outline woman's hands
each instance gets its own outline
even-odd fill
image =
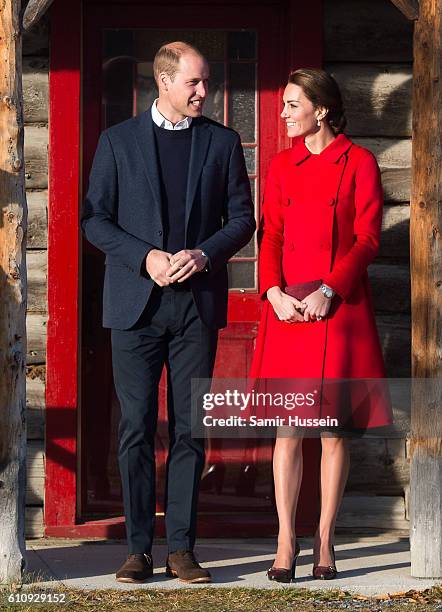
[[[275,312],[275,313],[279,320],[291,323],[300,322],[304,321],[304,316],[302,313],[303,307],[300,301],[284,293],[277,285],[267,290],[267,297]]]
[[[319,289],[311,293],[301,302],[295,298],[286,294],[277,286],[270,288],[267,292],[267,297],[275,312],[279,320],[290,323],[320,320],[325,317],[329,312],[332,300],[325,297],[321,290]]]
[[[326,316],[330,309],[332,299],[326,297],[319,288],[317,290],[308,295],[302,302],[303,310],[303,315],[304,321],[311,321],[320,320]]]

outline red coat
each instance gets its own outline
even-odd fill
[[[318,155],[311,154],[300,137],[292,148],[280,152],[272,161],[267,180],[263,206],[262,235],[260,250],[260,290],[264,298],[268,288],[321,279],[336,291],[328,317],[323,321],[290,324],[278,321],[267,299],[264,306],[251,371],[251,378],[382,378],[386,375],[374,315],[366,269],[377,254],[381,228],[383,201],[379,167],[372,153],[353,143],[342,133]],[[391,422],[391,407],[386,395],[371,393],[368,400],[352,406],[352,425],[359,428],[385,425]]]

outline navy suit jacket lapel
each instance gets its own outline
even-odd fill
[[[193,119],[191,153],[189,165],[188,180],[187,184],[186,201],[185,230],[187,236],[187,229],[191,212],[202,170],[206,157],[211,138],[211,131],[208,122],[203,118]]]
[[[158,161],[153,123],[150,109],[137,117],[138,124],[134,124],[134,131],[135,140],[138,146],[143,164],[147,180],[151,189],[155,205],[154,209],[161,221],[161,200],[160,171]]]

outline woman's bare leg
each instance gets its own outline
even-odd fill
[[[278,547],[273,567],[290,568],[292,564],[296,538],[295,527],[295,519],[303,468],[302,451],[302,437],[277,437],[275,444],[273,460],[273,467],[275,490],[275,496],[279,522]]]
[[[321,468],[321,509],[319,525],[315,535],[314,556],[314,565],[328,566],[333,565],[333,559],[331,555],[331,549],[334,539],[335,524],[348,476],[350,463],[348,440],[344,438],[321,436],[322,445]]]

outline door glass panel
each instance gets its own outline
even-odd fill
[[[204,105],[204,114],[214,120],[220,123],[224,123],[225,115],[225,66],[223,62],[210,62],[209,96]]]
[[[248,244],[241,249],[237,254],[234,261],[231,261],[230,264],[236,266],[239,262],[240,258],[253,258],[255,254],[255,237],[252,237]],[[249,285],[240,285],[236,288],[247,288]],[[230,285],[232,289],[235,285]]]
[[[243,143],[255,143],[255,129],[256,117],[255,108],[256,86],[255,63],[231,63],[229,73],[229,85],[230,89],[229,106],[229,125],[239,132]]]
[[[228,58],[233,61],[246,59],[250,60],[256,58],[256,36],[254,32],[248,31],[233,31],[228,33]]]
[[[256,170],[256,150],[255,148],[247,147],[243,147],[247,171],[249,175],[251,175],[255,174]]]
[[[233,289],[242,289],[254,285],[255,281],[253,277],[255,272],[255,267],[253,262],[249,261],[242,262],[237,260],[235,263],[230,262],[228,265],[229,269],[229,287]]]
[[[109,29],[104,31],[103,58],[102,130],[147,110],[158,95],[153,73],[153,61],[155,53],[163,43],[173,40],[183,40],[196,46],[209,60],[210,70],[209,93],[204,108],[205,115],[238,131],[243,142],[247,171],[250,178],[254,201],[260,201],[256,196],[258,173],[258,145],[257,128],[258,122],[256,80],[257,63],[256,59],[257,37],[255,31],[189,30],[155,30],[143,29]],[[231,260],[229,267],[232,278],[230,284],[232,290],[239,289],[256,290],[256,255],[254,239]]]

